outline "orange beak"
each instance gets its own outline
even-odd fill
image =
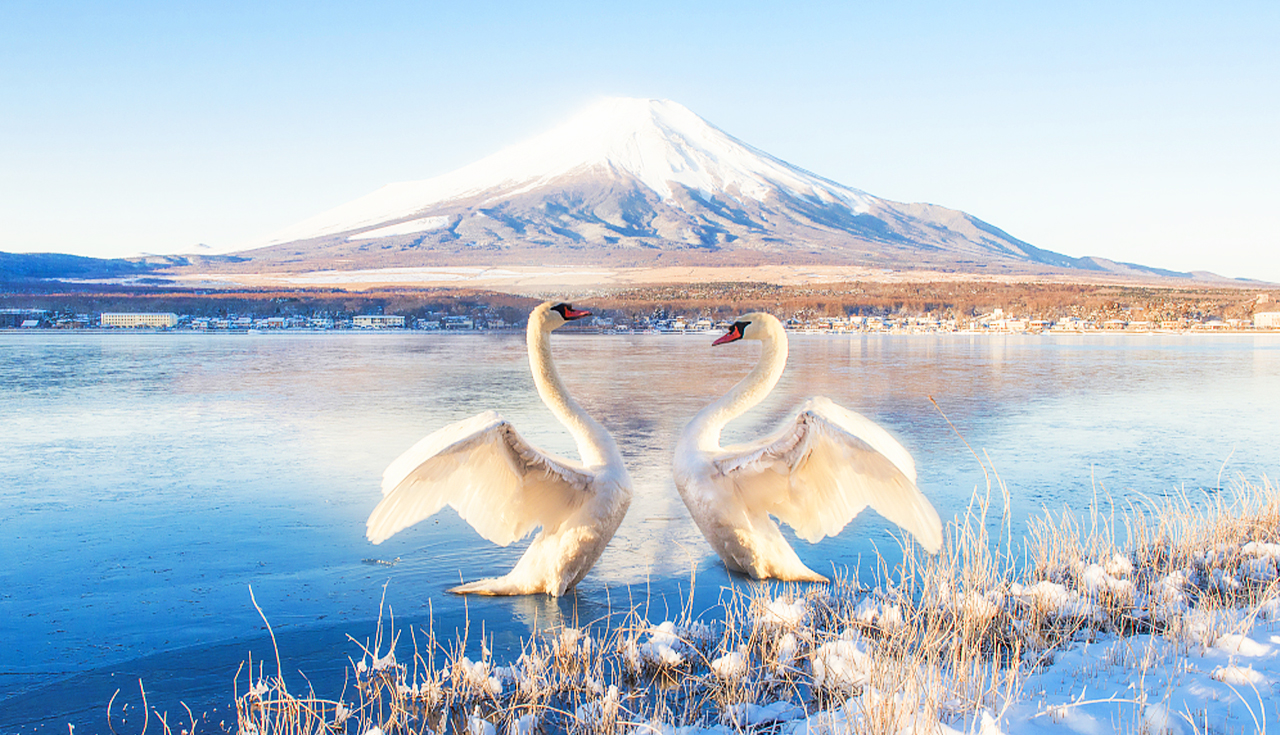
[[[711,345],[715,346],[728,343],[739,340],[743,336],[737,325],[734,325],[729,332],[715,340]]]

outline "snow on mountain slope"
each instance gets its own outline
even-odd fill
[[[891,202],[800,169],[732,137],[675,102],[649,99],[605,99],[556,128],[448,174],[421,181],[394,183],[283,230],[237,253],[258,268],[372,268],[462,265],[511,266],[549,263],[617,266],[815,264],[995,273],[1045,272],[1058,269],[1108,271],[1119,269],[1103,261],[1074,258],[1035,247],[967,213],[931,204]]]
[[[857,214],[866,213],[879,200],[863,192],[829,181],[786,163],[733,138],[679,104],[664,100],[609,98],[596,103],[557,128],[450,173],[427,180],[389,184],[372,193],[273,234],[264,244],[282,243],[342,233],[407,217],[447,202],[485,194],[488,202],[529,192],[561,178],[589,174],[609,174],[636,179],[666,203],[674,205],[673,184],[707,195],[762,201],[779,191],[824,205],[844,205]]]

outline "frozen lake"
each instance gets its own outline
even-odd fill
[[[383,591],[400,627],[434,623],[447,636],[467,617],[509,652],[536,626],[592,620],[647,599],[652,620],[671,617],[694,588],[693,605],[712,614],[721,589],[735,584],[690,522],[669,475],[670,452],[686,420],[745,373],[758,355],[757,344],[710,348],[711,336],[594,336],[563,332],[551,340],[563,376],[582,404],[616,435],[637,487],[631,510],[611,545],[573,597],[466,600],[443,592],[448,586],[509,570],[526,543],[494,548],[447,510],[374,548],[363,537],[365,519],[379,498],[380,473],[391,460],[431,430],[486,409],[498,409],[535,445],[572,456],[573,444],[532,390],[522,334],[0,334],[0,683],[0,729],[104,731],[106,704],[114,692],[138,714],[141,677],[151,706],[185,720],[180,700],[214,724],[234,721],[232,683],[241,661],[271,658],[271,643],[249,596],[250,586],[280,639],[286,674],[302,670],[322,695],[339,695],[346,658],[359,652],[346,638],[371,636]],[[1123,499],[1276,476],[1280,463],[1280,335],[1054,335],[792,336],[789,368],[771,399],[727,430],[726,442],[765,432],[808,395],[825,395],[882,423],[916,456],[921,488],[946,520],[965,508],[975,488],[985,487],[983,469],[928,397],[1009,485],[1016,535],[1028,516],[1067,504],[1083,509],[1095,495]],[[873,578],[873,549],[892,559],[896,546],[880,518],[867,510],[835,539],[794,545],[807,566]]]

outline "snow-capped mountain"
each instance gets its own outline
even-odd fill
[[[933,205],[894,203],[802,170],[740,141],[673,101],[607,98],[557,128],[453,172],[427,180],[392,184],[274,234],[243,254],[260,263],[329,261],[352,267],[472,263],[523,264],[587,262],[616,265],[685,264],[834,263],[897,267],[906,265],[956,268],[1097,267],[1088,262],[1035,248],[966,213]]]

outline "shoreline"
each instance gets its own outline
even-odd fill
[[[498,266],[475,265],[399,266],[347,270],[323,269],[292,271],[196,272],[191,268],[153,274],[190,288],[225,287],[285,288],[342,288],[354,290],[386,288],[480,288],[514,295],[535,296],[550,290],[577,296],[623,289],[721,282],[734,282],[791,287],[824,286],[847,282],[898,283],[965,283],[988,282],[1023,285],[1037,284],[1144,287],[1269,289],[1277,285],[1266,282],[1231,278],[1166,278],[1090,272],[1049,274],[1035,273],[984,273],[929,269],[911,270],[851,265],[657,266],[628,267],[553,264]]]
[[[106,334],[119,335],[162,334],[179,335],[190,334],[256,336],[273,335],[335,335],[401,335],[410,334],[426,336],[459,335],[479,336],[492,335],[524,335],[524,328],[452,330],[405,328],[360,329],[352,328],[318,329],[293,328],[207,329],[106,328],[0,328],[0,335],[21,334]],[[1280,329],[1196,329],[1176,331],[1166,330],[1132,330],[1110,329],[1022,331],[975,330],[937,331],[848,331],[804,329],[786,331],[789,337],[823,336],[828,337],[882,336],[888,337],[961,336],[1005,337],[1016,336],[1039,337],[1068,336],[1257,336],[1280,335]],[[718,330],[596,330],[588,328],[561,330],[561,335],[590,336],[644,336],[687,337],[716,335]]]

